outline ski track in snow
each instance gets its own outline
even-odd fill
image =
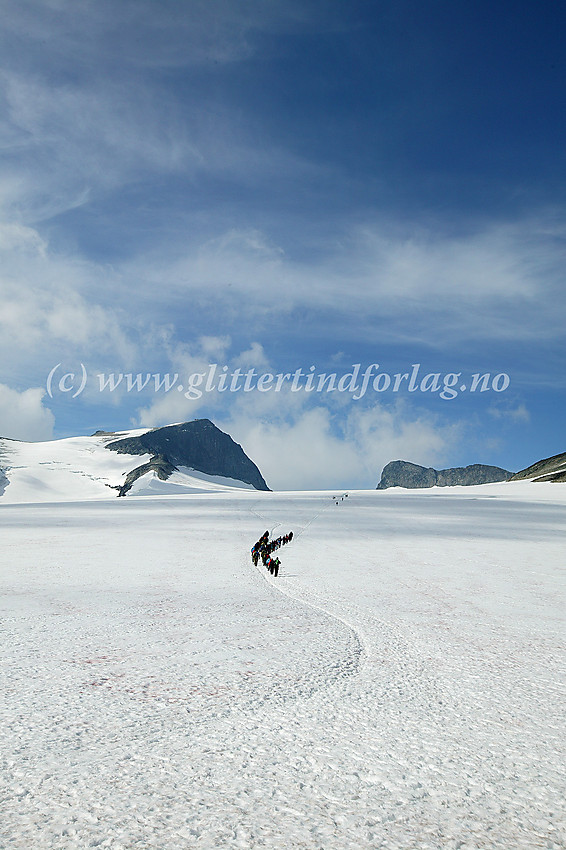
[[[556,583],[564,529],[555,505],[535,516],[530,529],[512,507],[477,504],[356,494],[337,509],[327,495],[247,494],[233,497],[122,504],[4,511],[4,553],[10,560],[0,596],[5,649],[0,670],[4,702],[1,731],[0,847],[63,850],[91,847],[130,848],[368,848],[461,850],[564,848],[563,690],[559,664],[564,645],[555,617],[561,585]],[[295,540],[279,549],[283,569],[277,579],[251,564],[249,548],[267,526],[273,536],[293,529]],[[487,528],[471,539],[460,526],[471,509]],[[398,532],[410,515],[410,530]]]

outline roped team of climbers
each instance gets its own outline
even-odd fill
[[[293,533],[292,531],[269,542],[269,530],[265,532],[251,549],[251,555],[254,566],[257,566],[260,559],[265,567],[268,569],[271,574],[277,577],[281,563],[279,558],[271,558],[271,553],[278,549],[279,547],[288,543],[293,539]]]

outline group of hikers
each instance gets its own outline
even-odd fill
[[[338,505],[339,503],[338,498],[340,498],[340,501],[344,502],[344,498],[348,498],[348,493],[344,493],[341,497],[333,496],[332,495],[332,499],[335,503],[335,505]]]
[[[258,541],[254,545],[251,550],[251,555],[254,566],[258,565],[260,559],[265,567],[268,569],[271,574],[277,577],[281,563],[279,558],[272,558],[270,554],[282,546],[292,541],[293,535],[292,531],[273,540],[269,541],[269,531],[265,531]]]

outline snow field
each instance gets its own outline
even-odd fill
[[[4,697],[1,722],[0,846],[10,848],[254,848],[466,848],[564,848],[564,581],[563,562],[566,499],[555,484],[502,496],[490,485],[461,494],[354,492],[336,507],[327,493],[234,493],[57,504],[1,506],[3,563],[0,596],[4,653],[0,667],[0,687]],[[274,536],[293,529],[296,539],[279,550],[283,568],[277,580],[250,563],[249,548],[267,527]]]

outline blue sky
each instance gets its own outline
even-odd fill
[[[222,0],[0,0],[3,25],[0,38],[0,434],[18,439],[45,439],[208,416],[241,443],[272,487],[375,487],[384,463],[399,458],[439,467],[481,462],[517,469],[564,450],[566,296],[564,292],[566,217],[566,11],[557,3],[369,2]],[[190,400],[177,387],[212,364],[259,374],[348,373],[356,363],[395,378],[420,363],[419,377],[460,373],[458,397],[443,400],[440,391],[369,391],[356,400],[352,393],[291,391],[211,392]],[[172,391],[127,391],[124,379],[114,392],[100,392],[98,374],[178,374]],[[506,390],[469,393],[470,375],[510,376]],[[73,398],[83,363],[88,378],[85,389]]]

